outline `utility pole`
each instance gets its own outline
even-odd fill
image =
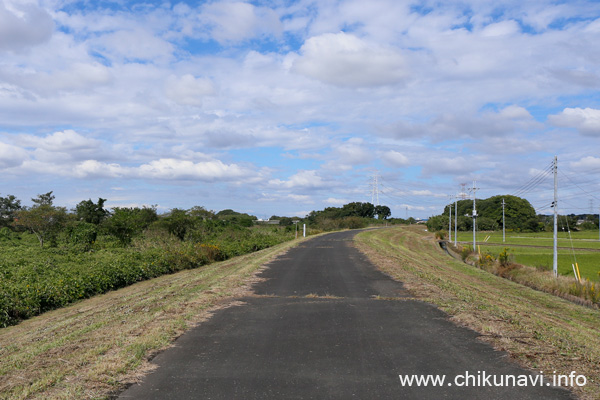
[[[554,174],[554,200],[552,206],[554,209],[554,225],[553,248],[553,271],[556,278],[558,276],[557,271],[557,240],[558,212],[557,195],[558,191],[557,174],[557,155],[554,158],[553,170]]]
[[[503,197],[502,202],[502,207],[503,225],[503,242],[505,242],[505,201]]]
[[[454,242],[455,248],[457,245],[457,204],[458,196],[455,196],[455,219],[454,232],[455,230]]]
[[[476,206],[476,190],[480,189],[476,187],[476,182],[477,181],[473,180],[473,185],[472,189],[473,193],[473,209],[472,213],[473,223],[473,251],[476,251],[476,219],[477,215]]]
[[[449,234],[448,241],[451,242],[452,240],[452,204],[450,203],[449,207],[448,205],[449,211]]]

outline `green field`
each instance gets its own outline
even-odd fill
[[[505,247],[509,247],[509,251],[516,263],[546,269],[552,269],[553,261],[553,232],[523,233],[506,232],[506,242],[502,243],[502,231],[477,232],[477,243],[480,248],[481,252],[487,252],[495,256]],[[580,232],[572,232],[570,239],[568,233],[559,232],[558,241],[558,273],[567,276],[573,276],[572,264],[578,263],[581,276],[590,280],[600,281],[600,242],[597,231],[584,231]],[[458,241],[471,245],[473,236],[471,232],[458,232]],[[536,246],[534,247],[520,247],[522,246]]]

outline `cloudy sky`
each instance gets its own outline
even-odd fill
[[[450,197],[476,182],[478,198],[501,194],[521,194],[544,214],[552,200],[551,160],[558,156],[560,211],[582,213],[600,210],[600,1],[502,0],[498,1],[314,0],[214,1],[102,0],[0,0],[0,195],[14,194],[27,205],[36,194],[54,191],[57,204],[72,207],[83,199],[107,198],[107,206],[157,205],[161,211],[198,205],[217,211],[228,207],[264,218],[274,215],[297,215],[353,201],[371,201],[376,175],[380,203],[389,205],[395,217],[425,217],[440,213]]]

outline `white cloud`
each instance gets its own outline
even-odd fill
[[[202,106],[202,101],[203,97],[213,95],[215,94],[215,89],[213,83],[209,79],[197,78],[190,74],[186,74],[180,77],[172,75],[168,77],[165,83],[165,92],[168,98],[181,105]]]
[[[578,169],[596,169],[600,168],[600,157],[588,156],[580,159],[581,160],[575,161],[570,163],[571,167]]]
[[[392,150],[384,152],[381,156],[382,159],[385,164],[391,167],[404,167],[410,165],[410,161],[407,156],[397,151]]]
[[[352,88],[378,86],[396,84],[408,77],[408,70],[404,58],[398,50],[365,41],[351,34],[341,32],[336,34],[328,33],[308,39],[300,49],[301,56],[295,60],[292,66],[292,71],[305,76],[333,85]]]
[[[308,195],[289,194],[285,197],[288,199],[290,199],[297,202],[310,203],[314,203],[314,201],[313,197]]]
[[[117,178],[121,177],[127,173],[127,170],[118,164],[112,163],[105,163],[94,160],[87,160],[76,165],[73,171],[74,176],[78,178],[89,178],[94,177],[113,178]]]
[[[0,168],[4,169],[6,168],[17,167],[24,163],[28,158],[27,152],[23,149],[19,147],[4,143],[0,142]]]
[[[565,108],[561,113],[549,116],[548,118],[551,123],[557,126],[564,127],[574,128],[584,135],[595,136],[600,136],[600,110],[589,108]]]
[[[44,10],[40,8],[35,4],[27,2],[0,1],[0,50],[10,50],[19,51],[44,42],[50,39],[54,29],[54,24],[50,15]]]
[[[342,199],[330,197],[325,200],[325,203],[332,205],[344,205],[350,203],[350,202],[345,199]]]
[[[131,30],[121,30],[105,34],[92,41],[93,47],[98,52],[118,61],[123,61],[127,60],[136,61],[165,61],[170,59],[174,48],[172,44],[156,35],[148,29],[138,29]]]
[[[215,160],[195,163],[191,161],[168,158],[169,159],[161,159],[152,161],[139,167],[137,172],[140,177],[150,179],[183,180],[199,180],[205,182],[230,181],[237,180],[250,177],[256,174],[251,171],[236,164],[225,164],[219,160]]]
[[[373,153],[369,149],[364,141],[359,138],[352,138],[341,144],[336,145],[334,150],[335,160],[331,163],[343,166],[351,166],[365,164],[369,163],[374,157]]]
[[[486,26],[481,32],[484,37],[493,37],[508,36],[520,32],[520,28],[517,22],[513,20],[508,20],[506,21],[502,21],[497,23],[493,23]]]
[[[478,168],[475,164],[473,159],[468,159],[461,156],[457,157],[431,156],[423,163],[423,170],[422,172],[424,176],[439,175],[453,175],[468,174],[474,171]]]
[[[210,32],[213,38],[220,43],[233,42],[242,42],[256,37],[267,36],[278,36],[282,30],[282,26],[276,13],[271,9],[264,7],[257,7],[249,3],[237,2],[215,2],[204,6],[199,20],[209,26]]]
[[[511,105],[504,108],[498,113],[499,117],[511,119],[531,119],[532,117],[528,110],[522,107],[515,105]]]
[[[310,189],[327,187],[329,184],[323,180],[323,178],[317,174],[317,171],[313,170],[302,170],[297,173],[293,175],[287,180],[273,179],[269,181],[269,184],[276,187],[280,187],[290,189]]]
[[[66,130],[64,131],[59,131],[45,137],[40,140],[29,137],[27,139],[34,142],[30,144],[35,144],[39,148],[49,151],[56,152],[70,152],[89,149],[98,149],[100,145],[100,141],[88,138],[72,130]]]

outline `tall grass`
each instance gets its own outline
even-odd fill
[[[460,251],[464,261],[472,263],[489,272],[535,289],[560,296],[564,298],[584,304],[597,306],[600,305],[600,283],[583,278],[580,282],[574,277],[559,275],[555,277],[553,271],[546,268],[534,267],[524,265],[513,262],[515,259],[514,255],[509,253],[510,249],[505,248],[497,254],[492,253],[488,251],[484,251],[480,254],[471,251],[469,256],[464,257],[465,252],[471,249],[467,247],[456,249]]]

